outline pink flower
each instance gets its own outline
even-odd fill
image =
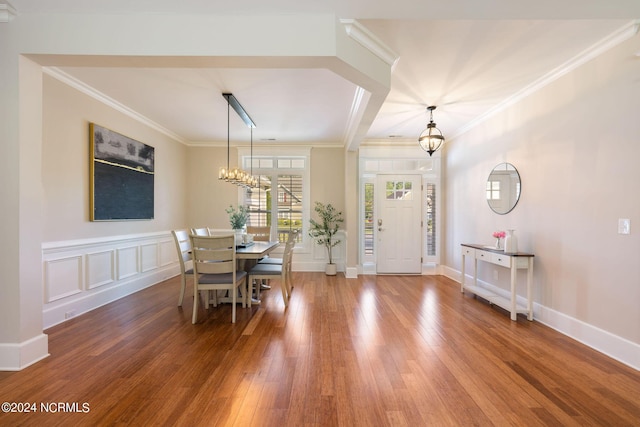
[[[505,238],[506,234],[505,231],[496,231],[494,232],[493,233],[493,237],[496,238],[500,239],[501,238]]]

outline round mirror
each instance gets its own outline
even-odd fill
[[[520,197],[521,191],[521,183],[520,176],[516,168],[511,163],[501,163],[496,166],[489,175],[486,185],[486,196],[489,206],[495,213],[503,215],[514,209]]]

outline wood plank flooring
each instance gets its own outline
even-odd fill
[[[38,404],[36,413],[0,413],[1,426],[183,425],[188,426],[636,426],[640,425],[640,373],[535,322],[529,322],[521,315],[515,323],[500,309],[460,292],[458,284],[442,276],[362,276],[357,279],[298,272],[293,274],[295,286],[289,307],[285,310],[277,281],[272,291],[263,292],[263,305],[238,310],[237,324],[230,324],[230,305],[201,310],[199,324],[191,325],[192,293],[188,290],[183,308],[177,308],[178,280],[174,278],[49,329],[50,357],[20,372],[0,372],[0,401]],[[61,402],[76,412],[43,413],[39,405]]]

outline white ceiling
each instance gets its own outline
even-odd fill
[[[254,14],[258,13],[283,14],[335,13],[337,18],[354,18],[399,57],[391,75],[391,88],[373,122],[357,135],[349,134],[352,106],[357,86],[326,68],[305,69],[273,66],[269,68],[158,68],[138,63],[135,67],[107,67],[89,64],[57,68],[51,73],[79,81],[152,121],[189,144],[227,142],[226,102],[220,93],[233,92],[255,122],[254,141],[263,144],[322,144],[354,146],[349,139],[358,137],[363,143],[392,140],[396,143],[414,141],[427,124],[426,105],[437,105],[434,120],[447,138],[454,137],[506,103],[516,99],[589,55],[620,28],[629,28],[632,20],[640,17],[640,0],[540,0],[536,2],[515,2],[511,0],[447,0],[399,0],[391,1],[325,0],[247,0],[240,2],[216,0],[113,0],[109,1],[85,0],[12,0],[12,4],[19,13],[61,12],[68,13]],[[232,141],[248,141],[249,133],[232,111],[231,136]]]

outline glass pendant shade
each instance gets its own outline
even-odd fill
[[[435,123],[433,121],[433,111],[437,107],[431,106],[426,109],[428,109],[430,113],[430,121],[427,126],[427,127],[420,135],[418,141],[420,146],[424,151],[428,152],[430,156],[440,148],[444,142],[444,138],[441,131],[437,128]]]

